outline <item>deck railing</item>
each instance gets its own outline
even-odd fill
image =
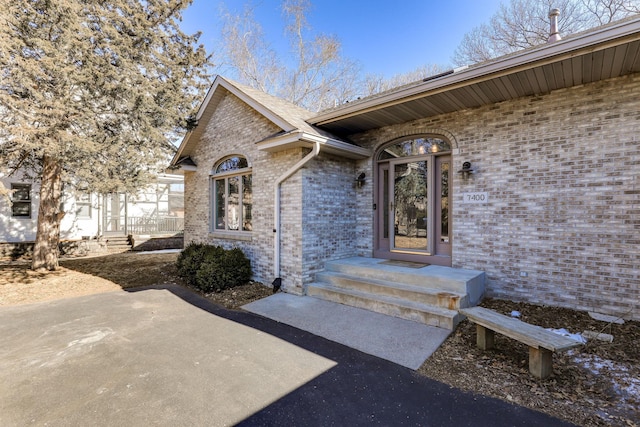
[[[176,217],[127,217],[127,234],[174,234],[184,232],[184,218]]]

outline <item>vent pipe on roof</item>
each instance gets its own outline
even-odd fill
[[[558,17],[560,13],[559,9],[555,8],[550,11],[549,15],[550,21],[550,35],[548,39],[548,43],[552,43],[561,40],[561,37],[558,30]]]

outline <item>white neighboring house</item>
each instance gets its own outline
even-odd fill
[[[101,194],[72,191],[64,192],[63,199],[64,216],[61,222],[60,237],[61,241],[87,240],[104,236],[153,235],[174,235],[182,232],[184,221],[183,177],[179,175],[160,174],[156,182],[134,195],[122,193]],[[0,181],[12,194],[8,197],[0,197],[0,243],[29,243],[35,241],[38,215],[40,185],[20,171],[8,176],[0,174]]]

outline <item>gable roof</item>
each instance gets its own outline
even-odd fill
[[[363,158],[369,156],[369,151],[341,139],[324,130],[311,125],[305,120],[313,115],[310,111],[284,100],[250,87],[219,76],[216,76],[196,115],[196,126],[185,135],[171,163],[171,167],[178,168],[189,166],[189,170],[193,170],[196,166],[190,158],[221,100],[230,93],[237,97],[283,131],[262,141],[256,141],[258,148],[267,151],[278,151],[289,148],[310,145],[319,142],[326,147],[325,151],[353,158]],[[185,163],[185,158],[189,158],[190,163]]]
[[[527,96],[542,94],[555,90],[640,72],[640,17],[636,16],[568,37],[556,42],[521,51],[490,61],[458,69],[411,84],[334,108],[315,115],[309,120],[310,124],[341,135],[350,135],[376,128],[495,103]]]

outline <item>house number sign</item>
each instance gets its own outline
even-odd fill
[[[462,193],[463,199],[463,203],[484,204],[488,203],[488,193],[486,192],[473,192],[469,193]]]

